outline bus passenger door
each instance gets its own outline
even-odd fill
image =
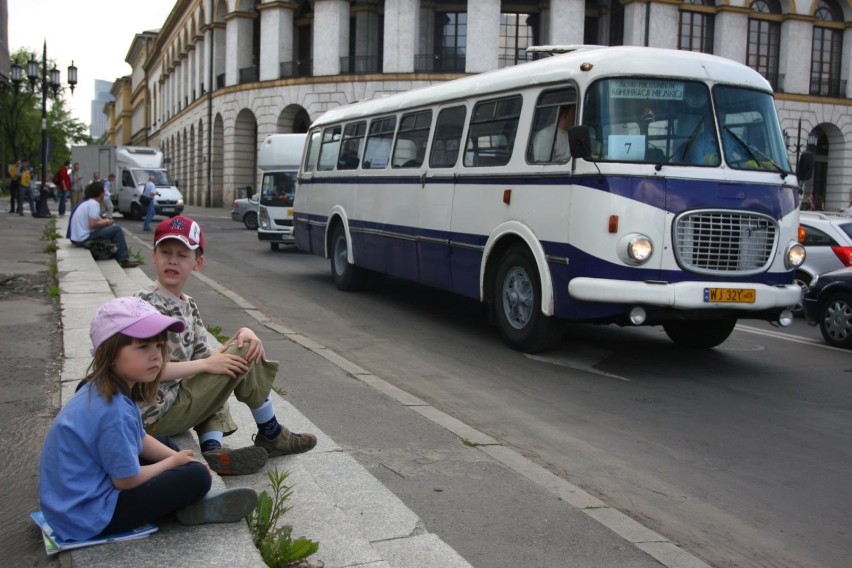
[[[452,290],[452,281],[450,269],[450,251],[452,207],[455,187],[455,168],[461,155],[462,134],[466,117],[466,109],[463,105],[440,109],[430,150],[428,167],[423,169],[423,174],[418,202],[420,234],[418,240],[418,254],[420,281],[426,284],[448,290]]]

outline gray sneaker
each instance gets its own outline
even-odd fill
[[[255,507],[257,500],[257,492],[250,488],[232,488],[216,493],[209,493],[199,501],[183,509],[177,511],[176,516],[181,523],[189,525],[212,523],[226,523],[239,521],[247,516]]]
[[[268,455],[264,449],[254,445],[235,449],[221,448],[204,452],[201,454],[207,462],[211,470],[221,475],[243,475],[255,473],[265,466]]]
[[[268,438],[260,433],[254,434],[254,445],[265,449],[270,457],[295,454],[307,452],[316,446],[317,440],[315,435],[308,433],[292,433],[286,428],[282,427],[281,431],[277,437],[273,439]]]

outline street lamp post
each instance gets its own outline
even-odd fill
[[[39,72],[39,66],[34,53],[27,65],[27,75],[31,92],[35,93],[37,88],[41,90],[42,100],[41,108],[42,112],[41,127],[41,189],[38,202],[37,217],[51,217],[47,202],[48,139],[47,134],[47,103],[48,93],[50,89],[55,99],[61,86],[60,71],[54,67],[48,74],[46,39],[43,48],[43,55],[41,72]],[[73,62],[68,68],[68,81],[72,94],[77,82],[77,69]],[[20,81],[20,72],[18,72],[19,79],[15,82],[15,73],[13,68],[13,82],[17,85]]]

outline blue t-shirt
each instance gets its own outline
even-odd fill
[[[108,404],[88,382],[64,406],[54,421],[46,437],[40,462],[40,502],[46,520],[61,537],[68,540],[84,540],[99,534],[110,522],[114,513],[119,493],[110,479],[131,477],[138,474],[141,468],[139,459],[145,434],[138,408],[132,399],[117,393]]]

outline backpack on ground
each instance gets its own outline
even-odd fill
[[[91,239],[83,242],[83,247],[89,250],[95,260],[106,260],[114,258],[118,248],[116,244],[107,239]]]

